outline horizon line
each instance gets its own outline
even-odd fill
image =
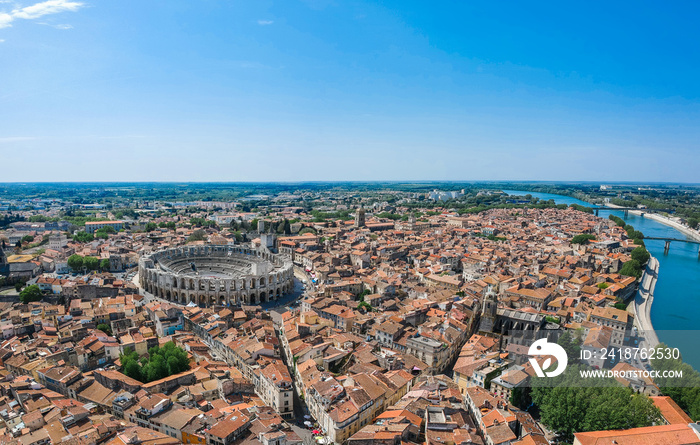
[[[481,183],[490,184],[507,184],[511,183],[526,184],[600,184],[605,185],[609,184],[626,185],[677,185],[700,186],[700,182],[656,181],[607,181],[585,180],[470,180],[388,180],[376,179],[378,180],[325,180],[283,181],[22,181],[0,182],[0,186],[67,184],[166,184],[340,184],[344,183],[359,184],[376,184],[385,183],[398,184],[402,183],[415,184],[477,184]]]

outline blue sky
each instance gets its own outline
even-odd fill
[[[487,180],[700,181],[700,48],[697,3],[599,2],[447,2],[257,1],[1,0],[0,13],[0,181],[295,181],[318,180]]]

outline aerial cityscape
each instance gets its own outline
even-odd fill
[[[569,5],[557,3],[456,2],[451,4],[315,0],[243,2],[13,0],[0,4],[0,445],[178,445],[700,445],[700,169],[699,7],[694,4]]]
[[[672,258],[678,273],[697,276],[700,241],[697,186],[661,185],[511,183],[133,184],[5,184],[0,186],[2,219],[0,260],[3,391],[4,440],[8,443],[295,443],[574,444],[607,443],[697,443],[699,431],[693,419],[700,415],[694,309],[677,300],[668,310],[657,309],[677,297],[679,282],[663,288]],[[543,383],[537,372],[550,367],[529,359],[528,340],[547,339],[566,348],[568,365],[562,376]],[[586,370],[610,370],[613,374],[575,381]],[[697,288],[688,287],[681,299],[698,298]],[[680,340],[671,331],[686,332]]]

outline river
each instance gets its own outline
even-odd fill
[[[697,346],[699,338],[696,331],[697,323],[700,318],[700,261],[698,257],[698,245],[678,242],[671,243],[669,254],[664,255],[664,241],[646,240],[645,244],[649,252],[660,261],[659,274],[654,293],[654,299],[651,311],[651,321],[661,341],[671,346],[680,348],[684,360],[696,369],[700,369],[700,350]],[[631,214],[626,218],[623,211],[600,210],[599,215],[606,219],[611,213],[622,218],[646,236],[688,239],[686,235],[675,229],[648,218]],[[502,190],[509,195],[522,195],[529,194],[542,200],[553,200],[558,204],[577,204],[591,207],[591,204],[571,197],[561,195],[511,190]]]

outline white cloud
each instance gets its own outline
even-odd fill
[[[0,12],[0,28],[10,27],[13,20],[14,19],[12,15],[5,13]]]
[[[12,137],[4,137],[0,138],[0,143],[11,143],[23,141],[33,140],[37,139],[35,137],[19,136],[16,136]]]
[[[72,25],[68,24],[57,24],[55,25],[50,23],[42,22],[38,22],[38,24],[43,25],[50,26],[56,29],[65,30],[72,29],[73,27]]]
[[[258,22],[257,23],[262,26],[271,25],[275,22],[271,20],[258,20]]]
[[[84,5],[80,2],[61,0],[49,0],[22,8],[13,10],[12,14],[15,18],[28,19],[34,19],[39,18],[45,15],[54,14],[69,11],[75,12]]]
[[[49,0],[21,8],[14,9],[10,12],[0,12],[0,28],[10,27],[15,19],[20,19],[33,20],[47,15],[56,14],[64,12],[74,12],[85,5],[81,2],[66,0]],[[56,29],[70,29],[71,25],[57,25]]]
[[[0,43],[4,43],[5,41],[5,39],[0,39]]]

